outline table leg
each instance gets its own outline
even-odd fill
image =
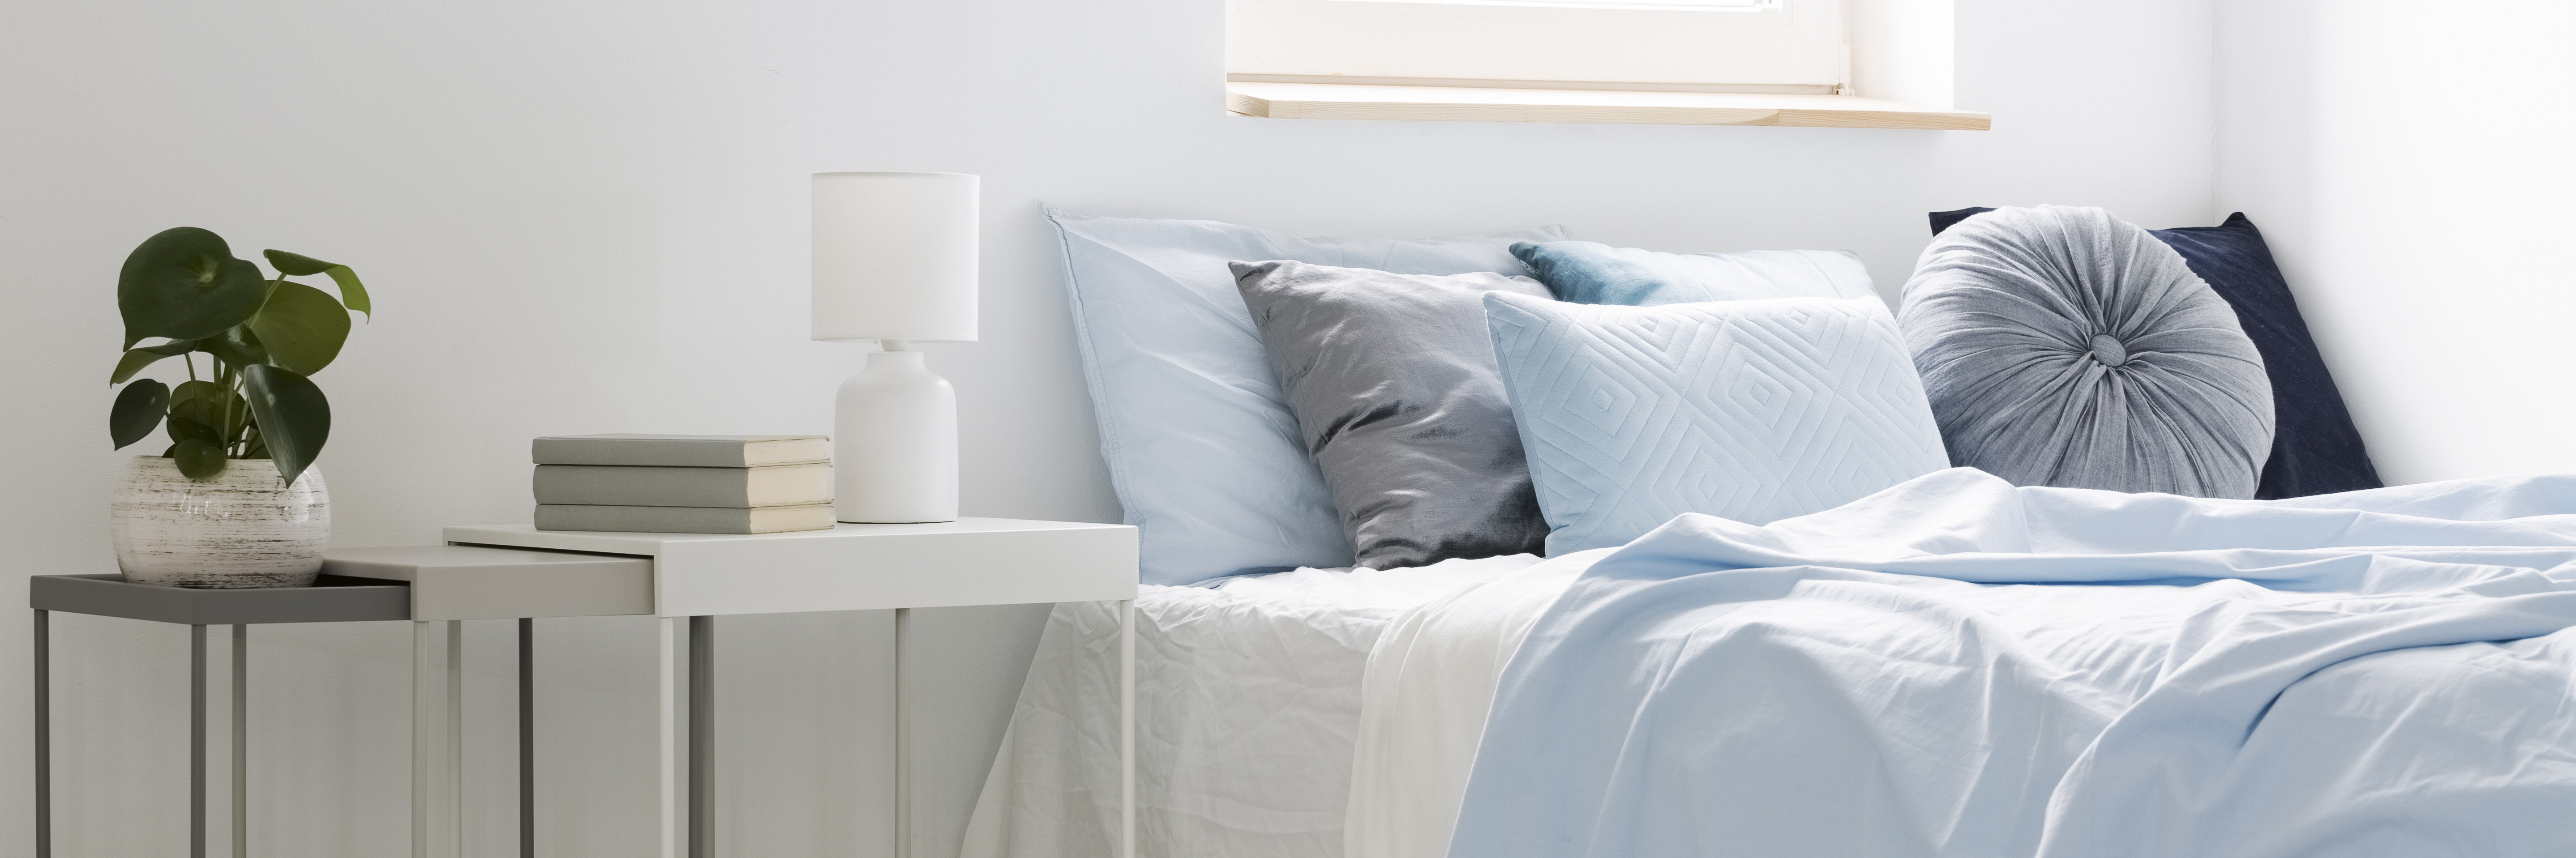
[[[681,847],[679,828],[684,812],[678,774],[681,757],[679,719],[682,715],[678,675],[680,656],[678,648],[683,617],[658,617],[657,680],[659,775],[658,829],[660,858],[679,858]]]
[[[450,805],[451,846],[445,853],[460,858],[466,853],[465,838],[466,808],[463,789],[465,777],[462,651],[462,620],[450,620],[446,622],[444,727],[448,764],[444,773]]]
[[[233,624],[231,653],[231,748],[232,858],[248,858],[247,817],[247,665],[248,624]]]
[[[1123,858],[1135,858],[1137,851],[1135,720],[1135,625],[1133,599],[1118,601],[1120,629],[1120,823],[1121,827],[1120,854]]]
[[[190,814],[190,858],[206,858],[206,775],[207,715],[206,711],[207,627],[201,623],[190,626],[191,654],[191,705]]]
[[[429,846],[432,749],[430,745],[430,722],[434,717],[432,708],[434,695],[431,685],[437,672],[431,662],[434,658],[433,621],[414,621],[412,687],[412,740],[411,829],[413,858],[429,858]]]
[[[908,639],[910,608],[896,608],[893,614],[893,638],[895,741],[895,821],[894,828],[897,858],[912,858],[914,845],[911,836],[912,816],[912,793],[910,708],[903,694],[903,669]]]
[[[34,858],[51,858],[50,729],[49,610],[35,609],[33,615],[34,795]]]
[[[534,710],[532,618],[521,618],[517,620],[518,642],[518,710],[519,750],[518,769],[520,825],[520,851],[522,858],[535,858]]]
[[[714,641],[713,616],[694,616],[689,619],[688,719],[688,744],[689,858],[712,858],[714,852],[713,837],[715,828],[713,810],[715,765],[713,761],[715,748],[713,703],[715,676],[713,651]]]

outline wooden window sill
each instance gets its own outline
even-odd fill
[[[1969,130],[1989,130],[1991,117],[1983,113],[1942,109],[1867,98],[1824,95],[1623,91],[1246,82],[1227,82],[1227,107],[1233,113],[1262,118],[1430,121],[1600,123]]]

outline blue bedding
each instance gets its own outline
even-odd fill
[[[1452,844],[1451,856],[2037,856],[2576,855],[2576,631],[2576,477],[2523,477],[2405,486],[2265,503],[2013,486],[1977,471],[1952,468],[1836,509],[1759,526],[1687,514],[1596,563],[1537,622],[1502,676]]]

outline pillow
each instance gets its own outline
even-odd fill
[[[1844,251],[1773,250],[1720,254],[1673,254],[1578,241],[1515,244],[1509,249],[1561,300],[1586,304],[1645,305],[1787,297],[1863,297],[1874,293],[1865,267],[1855,254]]]
[[[2099,208],[2044,207],[1999,209],[1959,222],[1934,239],[1905,288],[1900,319],[1953,463],[1986,471],[2017,484],[2234,498],[2252,498],[2273,434],[2272,392],[2261,357],[2226,303],[2166,244]]]
[[[1281,259],[1418,274],[1523,270],[1506,249],[1516,240],[1558,240],[1563,230],[1551,227],[1491,235],[1405,241],[1368,238],[1304,238],[1218,222],[1081,216],[1048,208],[1045,213],[1058,230],[1075,329],[1107,465],[1127,523],[1140,527],[1142,581],[1153,584],[1185,584],[1233,574],[1350,565],[1353,555],[1321,476],[1302,448],[1295,424],[1226,263],[1236,259]]]
[[[2254,495],[2258,500],[2296,497],[2381,487],[2382,483],[2286,283],[2257,227],[2242,213],[2234,213],[2219,227],[2194,227],[2149,231],[2180,254],[2191,270],[2232,307],[2241,326],[2262,357],[2274,397],[2275,435]],[[1930,214],[1935,235],[1954,223],[1992,208],[1972,208]]]
[[[1533,279],[1490,273],[1410,275],[1282,261],[1231,263],[1238,287],[1263,338],[1308,452],[1320,469],[1360,566],[1385,569],[1421,566],[1444,560],[1540,552],[1547,534],[1495,362],[1480,295],[1494,291],[1546,298],[1546,288]]]
[[[1627,307],[1558,303],[1501,292],[1485,296],[1491,336],[1550,535],[1549,555],[1624,544],[1684,512],[1699,512],[1757,525],[1831,508],[1949,465],[1929,406],[1893,320],[1879,298],[1790,298]]]

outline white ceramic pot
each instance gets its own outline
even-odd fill
[[[180,474],[173,460],[151,455],[131,458],[111,507],[111,538],[118,563],[128,581],[198,588],[252,588],[309,586],[318,574],[328,539],[329,511],[326,485],[318,469],[308,467],[291,486],[281,485],[274,462],[267,460],[233,460],[218,478],[200,483]]]

